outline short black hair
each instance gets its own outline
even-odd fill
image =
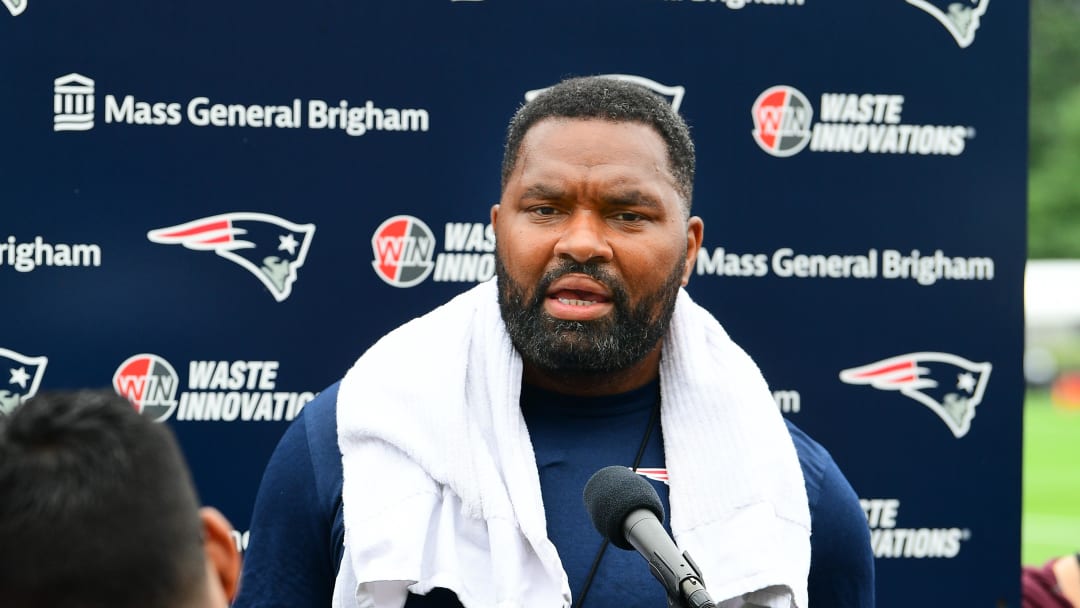
[[[652,127],[666,143],[670,171],[675,179],[678,192],[683,197],[687,213],[690,209],[695,169],[695,150],[687,124],[665,99],[640,85],[611,77],[590,76],[569,78],[544,91],[518,109],[508,126],[502,166],[502,187],[505,187],[516,165],[522,142],[527,132],[537,123],[548,118],[594,119],[616,122],[636,122]]]
[[[206,580],[199,504],[189,471],[170,429],[138,414],[127,400],[110,390],[41,392],[4,417],[0,415],[0,604],[19,607],[76,606],[83,608],[171,607],[189,605]]]

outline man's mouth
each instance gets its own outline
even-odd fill
[[[605,296],[593,292],[574,290],[561,290],[548,296],[557,300],[562,304],[574,306],[591,306],[595,304],[609,301]]]
[[[595,320],[608,314],[613,308],[611,293],[604,284],[590,277],[578,274],[569,274],[556,279],[547,290],[545,310],[556,319],[583,321]]]

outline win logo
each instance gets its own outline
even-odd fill
[[[113,376],[113,386],[117,393],[130,401],[137,412],[158,422],[162,422],[171,416],[177,405],[176,396],[179,383],[179,378],[175,370],[168,361],[156,354],[142,353],[130,357],[119,365]]]
[[[372,265],[378,277],[390,285],[403,288],[415,286],[427,278],[434,268],[433,260],[436,241],[432,231],[423,221],[408,215],[398,215],[385,220],[376,230],[371,239],[374,256]]]

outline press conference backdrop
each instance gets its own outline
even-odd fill
[[[1022,284],[1025,249],[1027,2],[1013,0],[543,0],[444,0],[184,3],[125,0],[91,3],[4,0],[0,10],[2,150],[0,154],[0,283],[5,294],[0,335],[0,405],[5,411],[40,389],[111,385],[179,435],[202,495],[245,531],[263,466],[290,420],[383,333],[492,275],[494,241],[487,214],[499,195],[501,145],[508,118],[527,97],[568,75],[609,74],[638,81],[668,98],[690,123],[699,151],[694,208],[707,227],[689,289],[758,361],[784,413],[829,448],[863,500],[877,560],[880,606],[1017,606],[1020,523]]]

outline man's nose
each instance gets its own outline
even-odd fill
[[[590,261],[607,261],[611,260],[613,253],[606,237],[604,219],[592,211],[580,210],[572,213],[568,220],[564,225],[564,230],[556,244],[554,253],[561,257],[567,257],[579,263],[586,263]]]

